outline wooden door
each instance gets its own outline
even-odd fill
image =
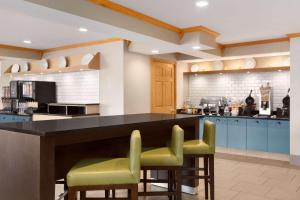
[[[176,112],[175,106],[176,102],[175,97],[176,97],[175,88],[175,76],[176,66],[175,62],[171,62],[167,61],[154,59],[153,61],[152,59],[152,73],[151,79],[152,85],[152,94],[151,109],[152,113],[164,113],[175,114]]]

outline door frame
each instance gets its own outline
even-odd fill
[[[153,71],[154,63],[157,62],[165,63],[169,64],[173,64],[174,66],[174,105],[175,115],[177,112],[177,62],[174,60],[170,60],[158,58],[151,58],[151,78],[150,82],[151,88],[151,99],[150,104],[151,102],[150,109],[152,114],[153,110],[152,112],[153,95],[153,86],[152,82],[153,78]]]

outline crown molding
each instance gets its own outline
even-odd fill
[[[0,44],[0,48],[4,49],[8,49],[18,51],[24,51],[34,53],[42,54],[43,52],[43,50],[37,49],[29,48],[14,46],[10,45]]]
[[[131,9],[116,3],[112,2],[108,0],[88,0],[91,2],[95,4],[100,5],[107,8],[126,15],[130,16],[145,22],[161,27],[177,33],[181,33],[181,29],[177,27],[159,20],[144,14]]]
[[[174,32],[178,34],[180,38],[186,33],[193,32],[204,32],[214,36],[215,37],[219,36],[220,34],[208,28],[203,26],[199,26],[184,28],[183,29],[172,25],[162,21],[155,18],[136,11],[134,10],[108,0],[89,0],[90,2],[107,8],[123,14],[126,15],[133,17],[137,19],[168,30]]]
[[[289,42],[290,37],[282,37],[284,38],[269,39],[265,40],[261,40],[246,42],[239,43],[225,44],[220,44],[220,46],[222,49],[227,48],[239,47],[246,46],[250,46],[262,44],[268,44],[282,42]]]
[[[58,51],[70,49],[76,48],[80,48],[84,47],[91,46],[99,45],[109,43],[121,41],[123,41],[122,39],[118,38],[109,38],[111,39],[100,40],[87,42],[74,44],[62,46],[60,47],[45,49],[44,48],[43,53],[48,53]]]
[[[194,27],[190,27],[182,29],[183,34],[184,33],[197,32],[204,32],[213,36],[217,37],[221,34],[208,28],[203,26],[196,26]]]
[[[290,38],[295,38],[300,37],[300,33],[290,33],[292,34],[288,34],[286,35]]]

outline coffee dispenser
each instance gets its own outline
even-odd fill
[[[272,110],[271,95],[271,88],[269,83],[267,83],[267,86],[262,85],[260,88],[259,103],[259,114],[262,115],[271,115]]]

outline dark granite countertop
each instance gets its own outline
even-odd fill
[[[199,115],[186,115],[178,114],[174,115],[168,114],[150,114],[149,113],[145,114],[121,115],[115,116],[101,116],[84,118],[62,119],[58,120],[40,121],[27,122],[17,123],[4,123],[0,124],[0,129],[4,130],[17,132],[35,135],[42,136],[51,136],[57,134],[78,130],[90,129],[94,128],[107,127],[132,124],[137,124],[151,122],[167,121],[172,120],[190,118],[199,118]]]
[[[208,117],[213,117],[228,118],[237,118],[250,119],[265,120],[279,120],[288,121],[291,119],[287,118],[279,118],[263,117],[256,117],[252,116],[254,117],[248,116],[225,116],[209,115],[197,115],[201,118]],[[190,114],[185,114],[188,115],[192,115]]]

